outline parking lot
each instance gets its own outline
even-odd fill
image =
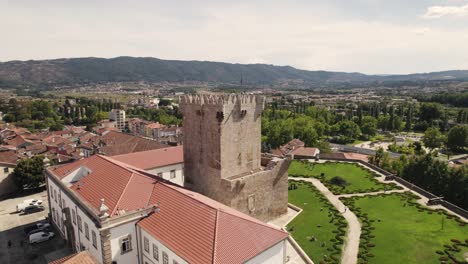
[[[67,254],[67,250],[64,241],[60,236],[57,230],[56,231],[53,227],[51,231],[55,233],[55,237],[51,240],[32,245],[29,244],[28,237],[24,232],[24,228],[33,224],[44,220],[49,211],[47,200],[47,195],[46,190],[35,194],[15,198],[7,199],[0,201],[0,264],[12,263],[16,264],[31,263],[46,263],[51,260],[51,255],[58,255],[58,257],[52,257],[52,260]],[[42,199],[45,210],[26,215],[16,213],[16,205],[28,199]]]

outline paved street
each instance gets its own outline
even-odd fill
[[[48,212],[47,195],[46,191],[35,194],[16,198],[8,199],[0,201],[0,264],[14,264],[47,263],[44,257],[44,255],[64,247],[64,243],[58,234],[54,229],[53,231],[56,235],[52,240],[33,245],[29,245],[27,236],[24,232],[24,228],[34,223],[45,219]],[[27,199],[39,199],[43,200],[43,205],[46,207],[44,211],[37,212],[27,215],[22,215],[15,213],[16,205]],[[8,241],[11,241],[11,247],[8,246]]]

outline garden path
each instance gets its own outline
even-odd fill
[[[345,206],[339,199],[337,195],[335,195],[324,185],[317,179],[313,178],[304,178],[294,177],[293,180],[300,180],[312,183],[335,207],[339,211],[340,211],[348,223],[348,227],[347,234],[345,239],[341,262],[343,264],[353,264],[357,263],[360,238],[361,230],[361,225],[358,219],[354,213],[349,210],[345,210]]]

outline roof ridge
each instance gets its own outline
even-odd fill
[[[218,233],[217,235],[218,230],[219,216],[219,212],[220,211],[216,210],[216,217],[215,226],[213,242],[212,262],[212,263],[216,263],[215,260],[216,256],[217,242]]]
[[[198,202],[217,211],[219,210],[218,208],[203,202],[190,195],[188,195],[184,193],[176,188],[172,188],[176,186],[174,186],[166,183],[166,182],[158,181],[164,184],[164,186],[166,186],[180,193],[189,198]],[[182,187],[177,185],[178,188],[182,188],[183,189],[194,193],[197,194],[202,195],[198,193],[187,189],[184,188],[186,187]],[[211,199],[211,198],[201,195],[206,198]],[[218,201],[212,200],[216,202]]]
[[[133,171],[130,177],[127,182],[125,187],[121,193],[119,198],[118,201],[117,201],[115,206],[110,215],[111,216],[113,216],[118,207],[119,204],[131,181],[134,175],[134,173]]]
[[[243,219],[250,222],[254,223],[258,225],[264,226],[283,233],[287,233],[283,231],[281,229],[263,222],[254,218],[251,217],[246,214],[239,211],[240,213],[245,215],[249,217],[248,218],[240,216],[224,210],[220,210],[224,213],[228,214],[237,218]],[[233,210],[235,210],[234,208]],[[250,219],[251,218],[253,219]]]

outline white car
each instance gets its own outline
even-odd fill
[[[29,243],[32,244],[43,242],[48,240],[54,237],[55,234],[52,232],[36,232],[38,233],[34,233],[30,235],[29,236]]]
[[[19,212],[23,211],[26,207],[31,206],[37,206],[42,205],[43,201],[38,199],[27,199],[29,200],[24,200],[22,203],[17,205],[16,207],[16,211]]]

